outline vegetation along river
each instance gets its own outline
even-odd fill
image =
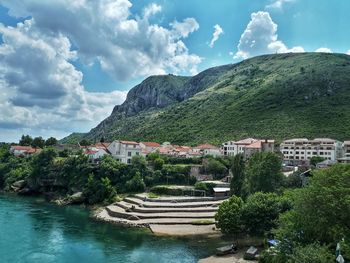
[[[6,195],[0,194],[0,255],[2,263],[29,262],[39,263],[44,262],[82,262],[158,262],[197,262],[198,259],[212,254],[214,250],[222,241],[202,238],[183,239],[166,237],[156,237],[144,230],[125,228],[105,223],[96,222],[89,217],[89,210],[81,207],[73,206],[61,207],[47,203],[40,198],[25,198],[12,195]]]

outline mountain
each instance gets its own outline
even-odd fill
[[[261,55],[238,63],[208,69],[193,77],[183,77],[171,75],[149,77],[130,91],[125,102],[121,105],[115,107],[111,115],[88,133],[80,137],[96,141],[103,137],[107,140],[117,139],[168,141],[184,144],[193,144],[207,142],[218,144],[227,140],[233,140],[248,136],[281,140],[293,137],[330,137],[341,140],[350,138],[350,56],[343,54],[309,53],[290,54]],[[71,137],[66,137],[63,142],[71,141]]]

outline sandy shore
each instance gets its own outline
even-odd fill
[[[258,262],[255,260],[245,260],[243,259],[244,251],[242,251],[236,254],[227,255],[218,257],[219,256],[213,256],[199,260],[198,263],[247,263]]]
[[[221,236],[221,232],[220,231],[215,229],[214,225],[161,225],[151,225],[149,226],[152,232],[156,235],[160,235],[181,236],[187,236],[200,235],[204,235],[208,237],[217,237]]]

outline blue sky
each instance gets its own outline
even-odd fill
[[[350,52],[350,0],[222,0],[218,1],[204,0],[156,0],[152,1],[114,0],[89,1],[85,0],[0,0],[0,91],[2,95],[0,102],[0,141],[15,141],[24,133],[36,135],[62,137],[74,131],[82,132],[87,131],[109,115],[114,106],[123,102],[129,89],[150,75],[172,73],[182,75],[193,75],[209,67],[224,64],[237,62],[256,55],[272,53],[315,51],[345,53]]]

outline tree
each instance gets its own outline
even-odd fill
[[[87,146],[91,145],[91,142],[86,139],[81,140],[79,143],[81,146]]]
[[[83,193],[89,204],[94,204],[104,202],[109,203],[113,202],[115,198],[117,193],[115,189],[111,184],[110,180],[107,178],[102,178],[100,179],[96,178],[93,174],[89,174],[88,180],[84,188],[84,189]]]
[[[145,184],[142,179],[141,176],[140,172],[136,172],[136,174],[131,180],[127,181],[125,185],[126,191],[131,192],[143,192],[145,189]]]
[[[31,145],[33,146],[31,147],[38,148],[44,148],[45,144],[45,140],[40,136],[41,137],[35,137],[33,140]]]
[[[34,139],[30,136],[28,135],[22,135],[22,136],[19,142],[19,145],[24,146],[30,146],[32,144],[33,140]]]
[[[165,163],[163,159],[159,158],[158,158],[154,160],[154,169],[157,170],[161,170],[163,167],[164,163]]]
[[[204,168],[206,172],[211,174],[215,177],[213,178],[220,178],[224,177],[227,172],[227,170],[226,166],[219,161],[215,159],[209,158]]]
[[[242,220],[245,226],[244,228],[249,234],[253,235],[262,236],[266,231],[270,231],[272,228],[277,226],[277,220],[281,211],[280,198],[276,194],[272,193],[266,193],[258,192],[248,197],[248,198],[242,209]]]
[[[293,191],[292,201],[293,209],[282,215],[279,228],[277,229],[276,234],[282,240],[289,240],[290,243],[297,244],[310,244],[316,241],[324,244],[333,246],[343,238],[349,243],[350,233],[350,165],[338,164],[330,168],[316,171],[310,181],[308,187],[298,189]]]
[[[56,138],[52,137],[48,138],[45,142],[45,146],[53,146],[57,145],[57,141],[58,142]]]
[[[231,181],[231,186],[230,184],[231,192],[231,193],[238,196],[242,196],[242,190],[245,178],[245,163],[243,154],[236,154],[238,155],[234,156],[233,163],[231,169],[233,177]]]
[[[247,183],[247,187],[250,194],[261,191],[262,192],[273,192],[277,191],[280,187],[283,181],[283,175],[281,171],[282,166],[281,159],[277,154],[269,152],[263,152],[254,154],[249,160],[246,171]]]
[[[316,164],[321,162],[325,160],[323,157],[319,156],[313,156],[312,158],[311,156],[310,163],[311,165],[316,166]]]
[[[105,142],[105,138],[103,137],[101,137],[100,140],[101,143],[104,143]]]
[[[324,246],[320,246],[319,244],[309,244],[311,245],[301,246],[294,249],[293,253],[288,260],[287,263],[306,263],[310,262],[319,263],[324,263],[335,262],[335,256],[334,256],[330,253],[328,248]]]
[[[241,232],[242,228],[241,214],[243,206],[243,201],[240,197],[234,196],[232,196],[227,200],[221,203],[215,217],[217,227],[220,228],[223,233],[228,234],[236,234]]]
[[[132,167],[138,169],[140,171],[145,171],[147,167],[147,163],[145,158],[144,157],[139,155],[134,155],[136,156],[133,156],[131,161]]]

